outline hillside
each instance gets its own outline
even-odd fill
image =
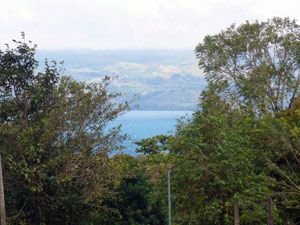
[[[130,96],[135,94],[140,95],[136,103],[140,105],[139,110],[194,110],[197,104],[199,95],[205,84],[202,74],[198,67],[193,51],[175,50],[121,50],[105,51],[83,50],[61,50],[57,51],[37,51],[38,60],[42,62],[47,57],[49,61],[54,60],[58,62],[63,60],[65,69],[64,75],[71,75],[75,79],[81,81],[100,81],[105,75],[116,78],[111,89],[124,93]]]

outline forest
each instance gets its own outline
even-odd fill
[[[264,22],[256,21],[231,26],[214,35],[208,35],[194,48],[199,64],[199,71],[203,72],[208,85],[200,95],[197,109],[192,116],[178,120],[175,133],[171,135],[159,135],[136,142],[138,156],[133,156],[122,153],[122,143],[127,137],[121,133],[121,127],[104,130],[110,122],[130,110],[131,100],[121,103],[116,100],[123,94],[107,90],[113,79],[106,77],[99,83],[80,82],[63,75],[63,64],[45,60],[44,71],[37,70],[39,62],[35,59],[36,45],[26,41],[24,32],[21,41],[14,40],[15,47],[8,46],[0,52],[0,173],[0,195],[1,224],[45,225],[66,224],[99,225],[113,224],[120,225],[159,225],[168,224],[167,168],[171,169],[172,224],[191,225],[234,224],[234,205],[237,201],[239,205],[240,224],[267,224],[267,200],[271,197],[274,224],[300,224],[300,218],[300,28],[295,20],[275,17]],[[110,153],[114,151],[119,151],[114,156]]]

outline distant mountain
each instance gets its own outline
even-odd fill
[[[205,81],[201,72],[197,65],[197,61],[193,51],[175,50],[119,50],[105,51],[83,50],[59,50],[57,51],[37,51],[38,61],[43,62],[46,57],[49,60],[64,61],[65,75],[70,75],[75,79],[79,81],[91,81],[96,82],[102,79],[106,75],[112,77],[117,77],[113,83],[112,90],[125,93],[130,97],[137,93],[139,96],[135,103],[140,105],[139,110],[195,110],[200,93],[205,85]]]

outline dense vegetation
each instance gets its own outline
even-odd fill
[[[111,152],[120,149],[122,141],[125,137],[120,134],[120,127],[107,130],[107,124],[129,109],[128,103],[117,104],[115,100],[121,94],[108,92],[107,88],[111,81],[107,76],[101,83],[86,83],[74,81],[69,77],[60,77],[60,67],[54,62],[50,65],[46,59],[44,72],[37,71],[38,64],[34,57],[36,46],[31,43],[26,43],[24,33],[22,41],[16,41],[16,47],[11,49],[8,45],[6,50],[0,52],[0,113],[1,117],[0,132],[1,149],[7,217],[8,224],[141,224],[160,224],[164,222],[161,201],[152,194],[153,190],[148,177],[141,168],[135,173],[125,168],[134,167],[136,159],[128,160],[119,160],[117,164],[108,156]],[[126,203],[126,197],[128,202],[130,209]]]
[[[172,164],[173,224],[233,224],[233,208],[234,202],[240,202],[240,224],[267,224],[267,199],[272,196],[273,202],[273,215],[275,224],[299,224],[300,220],[300,144],[299,140],[300,122],[300,99],[299,92],[300,78],[299,74],[300,58],[300,27],[296,22],[286,19],[275,18],[266,22],[247,22],[237,27],[233,25],[219,34],[206,36],[196,49],[196,55],[199,60],[199,66],[205,73],[208,85],[200,96],[199,109],[193,113],[192,118],[179,122],[174,136],[166,137],[159,136],[139,142],[140,146],[139,150],[147,154],[149,159],[158,157],[165,148],[170,152],[159,162]]]
[[[105,132],[106,124],[128,109],[128,104],[116,104],[114,99],[120,95],[106,91],[111,79],[105,78],[101,83],[93,84],[81,83],[66,77],[61,77],[56,64],[50,65],[46,62],[45,72],[36,72],[37,64],[34,58],[35,47],[22,41],[17,43],[17,47],[0,53],[1,150],[8,224],[166,224],[167,214],[166,196],[167,190],[166,168],[171,166],[172,212],[173,224],[233,224],[233,204],[239,202],[241,224],[267,224],[267,199],[272,196],[274,224],[300,224],[300,98],[299,94],[300,78],[299,72],[300,60],[300,27],[296,22],[289,19],[274,18],[265,22],[247,22],[237,27],[233,25],[219,34],[206,36],[195,50],[200,69],[204,71],[208,85],[200,97],[198,108],[191,117],[178,122],[175,134],[171,136],[160,135],[137,142],[140,147],[136,151],[143,154],[136,157],[120,154],[110,157],[109,153],[120,148],[124,137],[120,135],[118,127]]]

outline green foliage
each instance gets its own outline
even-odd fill
[[[113,182],[109,176],[109,152],[119,149],[120,142],[125,138],[119,134],[120,128],[114,128],[109,131],[105,131],[107,124],[128,109],[128,104],[116,104],[113,100],[121,94],[115,93],[108,93],[107,88],[111,81],[107,76],[101,83],[91,84],[77,82],[68,77],[60,77],[55,63],[50,67],[46,61],[45,72],[36,72],[38,65],[34,57],[36,47],[26,43],[23,34],[23,41],[16,42],[17,46],[14,50],[7,47],[6,52],[0,52],[0,95],[1,109],[0,139],[3,157],[4,180],[8,218],[10,224],[78,224],[88,220],[89,212],[99,207],[106,194],[110,193],[109,184]]]
[[[276,17],[266,22],[259,22],[257,21],[253,23],[247,22],[237,27],[233,25],[220,33],[215,35],[205,37],[203,42],[196,47],[196,55],[199,59],[199,67],[204,70],[207,81],[215,83],[227,83],[227,87],[224,91],[224,97],[228,98],[233,103],[237,104],[245,110],[259,114],[264,114],[270,112],[277,112],[281,111],[285,108],[291,108],[295,99],[298,95],[300,82],[300,78],[298,73],[300,49],[300,28],[296,21],[287,18],[283,19]]]
[[[105,199],[102,204],[104,210],[94,213],[92,216],[94,224],[138,225],[139,224],[151,225],[166,224],[166,218],[165,211],[163,207],[163,201],[160,195],[156,191],[153,184],[150,180],[150,176],[146,173],[146,169],[143,165],[140,160],[128,155],[117,155],[112,158],[112,163],[115,170],[114,173],[121,177],[115,184],[113,189],[117,194]]]
[[[266,200],[271,187],[263,171],[259,169],[260,155],[259,150],[251,148],[250,141],[252,136],[250,136],[254,121],[253,120],[244,118],[239,121],[232,122],[230,116],[222,115],[214,116],[199,112],[194,115],[194,119],[182,130],[178,130],[170,151],[176,159],[172,176],[172,192],[174,197],[173,206],[175,216],[174,220],[175,224],[233,224],[233,205],[235,201],[240,201],[241,221],[242,224],[265,224],[266,218]],[[276,207],[273,214],[277,215]]]
[[[18,46],[14,49],[10,49],[8,45],[5,52],[0,51],[0,101],[1,123],[12,121],[18,121],[22,120],[23,125],[28,125],[29,121],[33,121],[40,118],[44,114],[50,110],[54,99],[54,89],[59,77],[59,73],[55,63],[50,67],[46,59],[45,62],[45,72],[35,74],[38,64],[34,57],[36,46],[32,46],[31,41],[29,44],[19,41],[14,41]],[[25,36],[24,33],[22,34],[23,40],[25,40]]]
[[[143,139],[134,143],[141,147],[135,150],[138,153],[150,154],[155,154],[169,150],[168,149],[168,143],[171,136],[162,135],[158,135],[151,138]]]
[[[274,18],[265,22],[247,22],[237,27],[233,25],[219,34],[206,37],[196,48],[200,68],[204,70],[208,85],[200,97],[199,110],[195,111],[191,119],[178,120],[175,136],[160,135],[136,142],[140,147],[136,151],[145,154],[134,157],[127,155],[117,155],[109,158],[109,153],[120,148],[120,143],[125,137],[119,134],[120,126],[104,133],[107,124],[128,109],[128,104],[118,105],[113,100],[121,94],[107,92],[111,80],[106,78],[99,84],[90,84],[77,82],[67,77],[61,77],[55,62],[52,67],[46,62],[45,72],[36,73],[37,63],[34,56],[36,46],[17,41],[17,47],[0,53],[0,137],[4,171],[4,179],[9,222],[15,224],[166,224],[167,212],[167,188],[166,168],[171,168],[172,215],[174,224],[233,224],[233,204],[239,202],[241,224],[267,224],[267,198],[272,196],[274,224],[298,224],[300,220],[300,151],[300,123],[299,84],[300,29],[296,22],[289,19]]]
[[[267,197],[273,197],[273,215],[275,224],[283,224],[287,223],[296,224],[300,222],[299,194],[300,176],[299,101],[299,80],[300,32],[299,25],[289,19],[274,18],[265,22],[247,22],[237,27],[234,25],[219,34],[205,37],[204,42],[199,44],[196,49],[196,54],[199,59],[199,67],[204,70],[209,85],[201,94],[199,106],[199,110],[194,113],[191,119],[179,121],[175,135],[169,138],[167,144],[161,144],[158,138],[154,137],[138,143],[141,147],[138,151],[149,154],[148,159],[157,159],[161,163],[168,163],[172,165],[171,185],[172,193],[173,224],[233,224],[233,208],[234,202],[239,201],[241,224],[266,224],[267,218]],[[159,154],[161,148],[170,150],[166,160]],[[161,193],[165,191],[166,183],[162,185],[158,183]],[[149,166],[155,165],[152,160],[146,160]]]

